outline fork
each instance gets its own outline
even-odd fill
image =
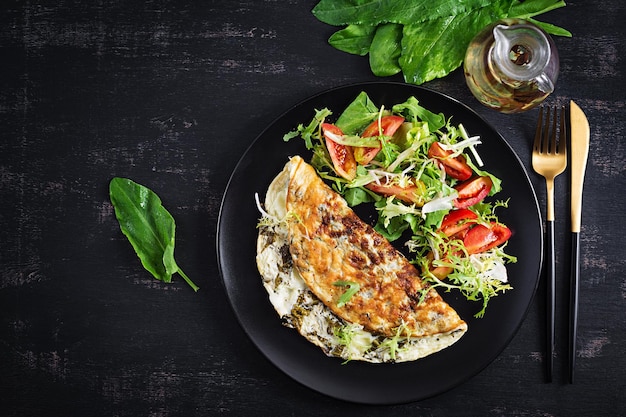
[[[553,359],[555,344],[555,263],[554,236],[554,179],[565,170],[567,163],[567,156],[565,122],[565,107],[560,108],[560,125],[557,133],[558,108],[554,106],[553,111],[552,127],[550,131],[550,108],[545,109],[545,123],[543,122],[544,114],[544,107],[540,108],[532,154],[532,165],[535,172],[543,176],[546,181],[547,201],[546,224],[547,255],[548,261],[546,267],[547,291],[547,304],[546,369],[548,382],[552,382],[553,364]]]

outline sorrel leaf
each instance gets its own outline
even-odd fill
[[[171,282],[173,274],[179,273],[196,292],[199,288],[190,280],[178,266],[174,258],[175,234],[175,221],[169,212],[164,208],[160,199],[155,193],[146,187],[126,178],[115,177],[110,181],[109,188],[110,198],[115,210],[115,214],[122,232],[128,239],[141,261],[143,267],[157,279],[167,283]]]
[[[501,18],[521,18],[533,22],[550,34],[560,36],[571,36],[570,32],[558,26],[538,21],[534,17],[566,5],[562,0],[334,0],[320,0],[312,12],[321,21],[335,26],[348,25],[333,34],[329,39],[330,44],[341,51],[363,56],[369,54],[369,63],[373,74],[380,76],[391,76],[401,71],[406,82],[420,84],[446,75],[461,66],[469,42],[483,28]]]

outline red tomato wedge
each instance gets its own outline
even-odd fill
[[[474,220],[478,217],[476,213],[465,208],[450,211],[443,219],[439,231],[444,233],[446,237],[454,236],[464,231],[474,224]]]
[[[444,150],[441,146],[439,142],[433,142],[428,151],[428,157],[438,159],[444,167],[446,174],[458,180],[463,181],[469,179],[472,174],[472,170],[466,162],[465,157],[461,155],[454,157],[449,157],[453,152],[449,150]]]
[[[338,143],[332,138],[338,136],[343,136],[343,133],[340,128],[332,124],[324,123],[321,126],[325,138],[325,142],[336,172],[342,177],[348,180],[355,179],[357,164],[354,158],[353,151],[351,147]]]
[[[403,123],[405,119],[402,116],[390,115],[388,116],[383,116],[379,121],[378,119],[373,122],[365,129],[361,135],[364,138],[378,136],[382,132],[383,136],[391,137]],[[382,147],[380,145],[376,147],[354,147],[354,157],[358,163],[365,165],[372,161],[376,156]]]
[[[432,252],[427,253],[427,258],[429,262],[428,270],[437,278],[442,280],[446,278],[453,270],[453,268],[448,266],[433,266],[434,257]]]
[[[456,208],[467,208],[481,201],[488,195],[491,190],[493,183],[490,177],[486,176],[480,176],[461,183],[454,187],[458,193],[458,197],[453,203]]]
[[[512,233],[510,229],[504,225],[493,222],[492,221],[489,226],[479,224],[471,228],[464,237],[463,242],[469,254],[474,254],[486,251],[500,245],[508,240]]]
[[[376,193],[387,196],[394,196],[404,202],[417,205],[421,207],[424,203],[423,194],[425,190],[425,186],[420,180],[404,187],[394,184],[378,184],[374,182],[366,184],[365,187]]]

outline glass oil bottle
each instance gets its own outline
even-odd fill
[[[473,95],[484,105],[504,113],[515,113],[528,110],[538,105],[554,90],[559,68],[558,54],[553,41],[542,29],[532,23],[519,19],[503,19],[483,29],[469,44],[464,61],[464,70],[466,82]]]

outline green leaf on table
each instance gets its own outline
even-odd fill
[[[510,17],[516,17],[522,19],[526,19],[566,6],[565,2],[562,0],[530,0],[522,1],[516,0],[512,2],[507,15]]]
[[[507,15],[509,17],[513,17],[527,20],[537,25],[549,34],[557,36],[571,37],[573,35],[567,30],[555,25],[535,20],[534,17],[541,14],[566,6],[565,2],[562,0],[528,0],[523,2],[517,1],[513,1],[511,6]]]
[[[392,23],[380,24],[377,28],[369,50],[369,60],[371,69],[374,75],[381,76],[389,76],[397,74],[401,71],[398,61],[401,54],[401,45],[403,25]]]
[[[533,23],[545,31],[546,33],[557,36],[572,37],[572,33],[565,29],[555,25],[548,23],[539,21],[533,18],[526,18],[529,22]]]
[[[390,23],[411,24],[441,17],[461,14],[490,4],[493,0],[443,0],[439,1],[427,0],[321,0],[314,8],[312,12],[318,20],[328,24],[337,26],[353,24],[362,24],[377,25],[381,23]]]
[[[351,54],[363,56],[368,54],[377,26],[365,25],[348,25],[347,27],[336,32],[329,38],[328,42],[337,49]]]
[[[312,12],[320,21],[333,25],[349,25],[338,31],[329,39],[330,44],[340,50],[359,55],[369,54],[370,68],[375,75],[384,76],[397,74],[399,67],[407,83],[419,84],[444,76],[461,66],[468,45],[472,38],[486,26],[502,18],[522,18],[537,24],[550,34],[561,36],[571,36],[571,32],[557,26],[535,20],[534,16],[565,6],[564,0],[333,0],[320,0]]]
[[[196,292],[198,288],[177,265],[174,257],[175,235],[175,221],[169,212],[164,208],[160,199],[155,193],[146,187],[136,183],[129,179],[116,177],[110,181],[109,188],[110,199],[114,207],[116,216],[122,232],[128,239],[144,267],[148,271],[157,279],[167,283],[171,282],[172,274],[179,273]]]
[[[402,54],[399,60],[406,82],[420,84],[446,75],[456,69],[462,64],[468,44],[478,31],[497,18],[491,9],[483,8],[472,13],[447,17],[429,21],[414,25],[405,25],[402,42]]]

